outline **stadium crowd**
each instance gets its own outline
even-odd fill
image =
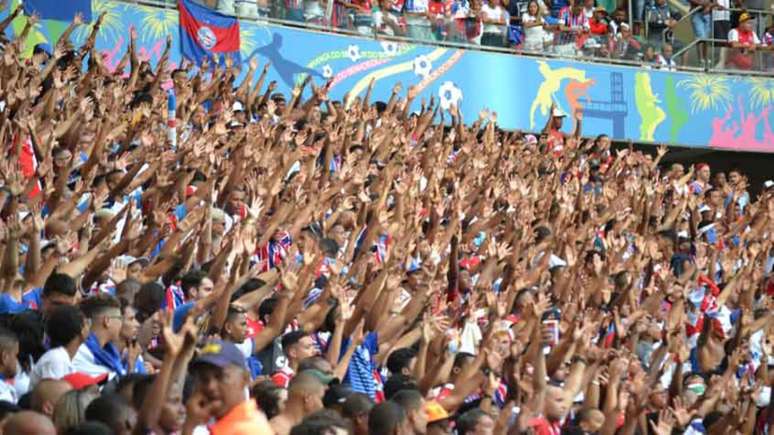
[[[771,398],[774,197],[774,182],[752,197],[743,171],[713,172],[707,164],[661,166],[666,146],[653,155],[630,149],[613,150],[609,137],[582,138],[583,113],[565,114],[553,107],[543,132],[532,134],[499,130],[496,114],[483,110],[474,124],[465,126],[458,108],[443,111],[433,99],[415,104],[415,88],[396,85],[388,101],[371,101],[370,91],[335,102],[327,97],[327,85],[306,80],[287,95],[275,92],[276,82],[265,83],[269,66],[252,61],[243,81],[232,62],[167,69],[169,46],[156,67],[137,60],[134,34],[115,74],[108,71],[93,47],[101,16],[81,48],[65,42],[81,20],[77,17],[50,53],[37,46],[31,59],[21,60],[25,37],[36,20],[32,17],[17,39],[3,41],[0,74],[1,201],[0,250],[0,420],[4,434],[447,434],[767,434],[774,411]],[[561,131],[565,120],[575,124],[572,135]],[[0,23],[4,30],[19,10]]]
[[[633,0],[630,22],[628,3],[609,0],[335,0],[331,6],[324,0],[195,0],[227,14],[237,14],[248,17],[270,17],[317,26],[332,27],[369,36],[375,35],[402,36],[416,41],[437,42],[441,41],[511,49],[528,54],[595,57],[621,61],[637,62],[652,68],[672,70],[681,65],[712,67],[719,69],[774,71],[774,15],[765,13],[765,0],[690,0],[690,19],[694,39],[715,41],[698,45],[698,60],[687,62],[673,55],[691,41],[676,39],[674,30],[683,15],[665,0]]]

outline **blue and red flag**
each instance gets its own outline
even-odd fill
[[[285,231],[281,231],[275,235],[275,237],[262,247],[258,247],[253,257],[253,261],[259,264],[262,272],[265,272],[274,268],[283,262],[292,244],[292,240],[289,233]]]
[[[606,330],[605,334],[603,338],[603,348],[612,348],[615,340],[616,334],[615,324],[612,322],[610,322]]]
[[[227,55],[231,56],[235,63],[239,63],[240,43],[240,32],[239,21],[234,17],[223,15],[204,6],[194,3],[190,0],[178,0],[179,12],[181,50],[184,57],[198,64],[206,58],[220,61]]]
[[[25,15],[31,15],[36,12],[41,19],[45,19],[65,21],[72,21],[74,17],[77,13],[82,13],[84,22],[90,22],[92,18],[91,0],[69,0],[65,1],[57,0],[25,0],[23,4]]]

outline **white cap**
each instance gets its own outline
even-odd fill
[[[765,180],[763,184],[766,189],[774,187],[774,181],[772,180]]]
[[[239,101],[235,101],[232,106],[232,112],[244,111],[244,105]]]
[[[562,110],[557,107],[554,107],[552,114],[553,117],[565,117],[567,116]]]
[[[567,262],[561,258],[555,255],[551,254],[549,258],[549,268],[559,267],[563,267],[567,266]]]

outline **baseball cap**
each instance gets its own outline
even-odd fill
[[[752,19],[752,16],[747,12],[742,12],[739,16],[738,21],[740,23],[744,23],[742,22],[748,21]]]
[[[339,379],[333,376],[334,375],[327,374],[317,369],[310,369],[304,371],[310,374],[316,378],[322,383],[326,385],[335,384],[340,383]]]
[[[115,216],[116,212],[115,214],[111,209],[103,208],[98,210],[97,210],[94,215],[96,218],[103,219],[111,219]]]
[[[773,187],[774,187],[774,180],[765,180],[763,184],[764,188],[769,189]]]
[[[443,420],[448,419],[449,415],[447,411],[436,401],[427,401],[424,408],[428,424]]]
[[[117,258],[126,265],[129,266],[139,261],[143,267],[147,267],[150,261],[147,257],[135,257],[128,255],[124,255]]]
[[[557,107],[555,107],[552,112],[552,116],[555,117],[565,117],[567,116],[562,110]]]
[[[105,383],[108,379],[108,373],[104,373],[96,376],[92,376],[82,372],[74,372],[63,377],[62,379],[69,383],[74,389],[78,390],[94,385],[101,385]]]
[[[150,263],[150,259],[147,257],[136,257],[138,258],[134,258],[134,260],[129,262],[128,265],[131,265],[135,263],[140,263],[142,267],[147,267]]]
[[[331,406],[339,405],[343,405],[347,399],[353,392],[351,388],[347,386],[340,384],[334,384],[329,386],[323,397],[323,405],[327,408]]]
[[[222,368],[229,366],[234,366],[242,368],[246,368],[245,358],[242,352],[233,343],[222,340],[210,340],[202,347],[198,357],[193,361],[193,365],[207,364]]]
[[[44,53],[50,56],[52,55],[53,51],[51,45],[47,43],[39,43],[34,46],[33,50],[33,54]]]

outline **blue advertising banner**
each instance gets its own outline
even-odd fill
[[[402,82],[404,90],[413,85],[418,94],[415,104],[419,107],[421,99],[434,96],[446,110],[453,104],[458,105],[467,121],[473,121],[483,107],[498,113],[498,124],[505,129],[536,131],[544,127],[552,102],[569,116],[583,112],[583,135],[607,134],[618,140],[742,151],[774,152],[774,79],[767,77],[736,76],[671,72],[632,67],[543,59],[532,57],[409,44],[295,29],[243,20],[240,24],[241,60],[245,64],[255,57],[262,63],[271,61],[269,80],[277,80],[280,91],[286,91],[310,73],[317,82],[332,78],[331,97],[340,100],[348,91],[351,98],[363,94],[373,78],[375,83],[372,101],[388,99],[395,82]],[[133,25],[138,31],[140,56],[154,64],[161,56],[167,35],[173,35],[173,67],[181,61],[177,10],[156,8],[119,2],[93,0],[92,7],[94,16],[107,12],[96,43],[108,66],[115,67],[128,46],[128,28]],[[37,43],[55,41],[67,23],[44,20],[29,37],[28,48]],[[88,35],[89,26],[83,26],[72,36],[78,43]],[[18,33],[24,25],[21,17],[12,27]],[[565,122],[564,128],[571,131],[573,122]]]

